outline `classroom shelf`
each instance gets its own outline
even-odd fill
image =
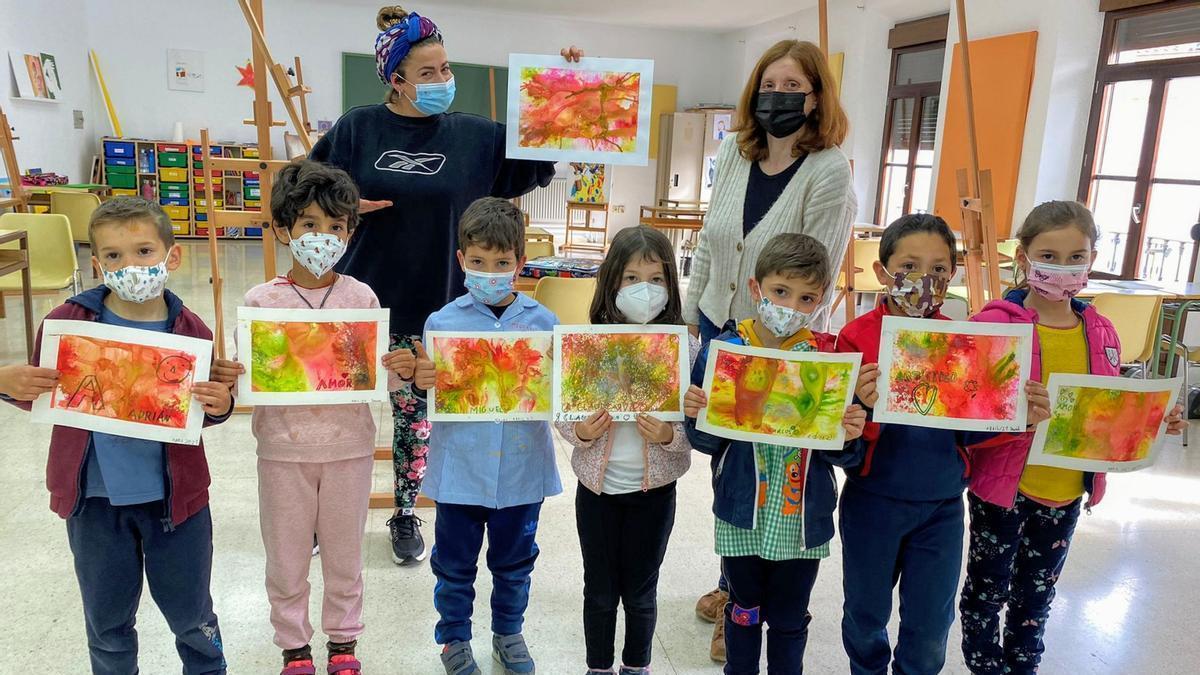
[[[202,167],[202,147],[197,143],[191,144],[160,140],[105,137],[100,138],[103,155],[103,182],[113,187],[112,195],[138,195],[161,204],[170,217],[175,235],[185,238],[207,237],[208,215],[204,196],[206,181],[212,180],[215,208],[238,211],[259,211],[259,172],[213,171],[211,176],[205,176]],[[257,146],[249,144],[224,143],[210,145],[210,156],[230,158],[258,158]],[[218,228],[217,236],[224,239],[257,238],[263,236],[261,227]]]

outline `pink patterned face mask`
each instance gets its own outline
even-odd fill
[[[1088,284],[1089,264],[1066,266],[1030,261],[1030,269],[1028,275],[1028,284],[1036,292],[1047,300],[1058,302],[1071,299]]]

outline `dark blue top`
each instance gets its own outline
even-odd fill
[[[464,275],[455,259],[459,218],[472,201],[489,196],[512,198],[549,184],[555,173],[554,163],[505,158],[505,125],[468,113],[449,113],[420,118],[397,116],[382,103],[350,109],[315,145],[309,158],[342,168],[351,175],[365,200],[392,200],[393,206],[363,215],[336,269],[368,284],[391,315],[391,330],[393,334],[420,335],[426,318],[462,294]]]
[[[779,174],[768,175],[763,172],[758,162],[752,162],[746,189],[746,195],[743,207],[743,237],[747,236],[762,219],[777,200],[803,163],[805,156],[801,156]]]
[[[85,497],[106,497],[114,505],[132,505],[162,500],[165,496],[164,477],[164,448],[161,442],[95,432],[90,433],[86,471]],[[104,324],[161,332],[169,332],[170,320],[144,322],[125,319],[112,312],[108,307],[101,304],[98,321]]]

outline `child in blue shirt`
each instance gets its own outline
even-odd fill
[[[524,613],[529,601],[530,576],[538,553],[535,537],[542,500],[561,492],[549,422],[510,422],[438,423],[431,431],[423,493],[436,502],[435,540],[430,563],[437,580],[433,600],[440,617],[435,629],[435,641],[444,646],[441,658],[447,675],[480,675],[470,645],[476,567],[486,527],[489,545],[487,564],[493,576],[492,610],[493,656],[507,675],[534,673],[534,665],[521,634]],[[514,275],[524,264],[524,219],[521,212],[507,200],[488,197],[473,202],[460,220],[458,261],[465,273],[468,292],[428,317],[424,331],[496,331],[517,332],[550,331],[558,322],[554,314],[528,296],[513,292]],[[415,391],[420,396],[434,385],[433,365],[419,348]]]

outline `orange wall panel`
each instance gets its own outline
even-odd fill
[[[1018,177],[1037,46],[1037,31],[974,40],[970,42],[973,92],[981,170],[991,169],[995,206],[995,219],[998,238],[1008,238],[1013,230],[1013,207]],[[961,230],[962,222],[958,201],[956,170],[970,168],[964,80],[962,70],[960,44],[955,44],[953,52],[948,100],[942,102],[946,110],[933,212],[942,217],[956,230]]]

